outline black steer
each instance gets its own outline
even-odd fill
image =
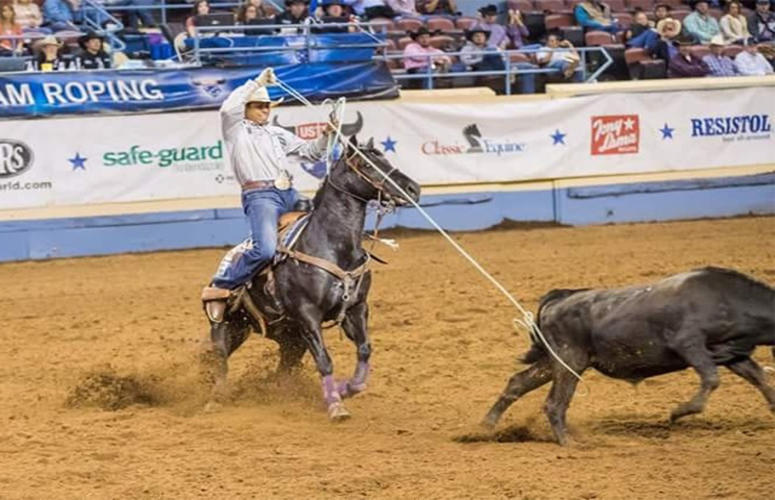
[[[637,382],[642,379],[691,367],[697,371],[701,380],[700,389],[691,400],[680,405],[671,412],[670,421],[703,411],[709,395],[720,384],[716,365],[723,365],[759,389],[775,413],[775,389],[767,385],[765,372],[750,356],[758,345],[775,345],[775,289],[734,270],[708,267],[675,275],[652,285],[610,290],[553,290],[543,297],[539,306],[537,324],[556,353],[579,374],[591,366],[607,376]],[[544,408],[559,444],[566,443],[566,413],[578,380],[556,361],[534,335],[534,344],[522,360],[531,367],[514,375],[485,418],[484,425],[494,426],[507,408],[521,396],[551,381],[553,385]]]

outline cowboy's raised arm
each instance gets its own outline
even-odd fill
[[[265,68],[255,79],[249,80],[242,85],[231,92],[220,108],[220,114],[224,139],[228,139],[230,132],[234,126],[238,125],[244,117],[245,104],[248,97],[253,91],[260,87],[273,84],[276,82],[275,76],[272,68]]]

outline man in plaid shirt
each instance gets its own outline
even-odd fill
[[[703,61],[707,64],[710,70],[709,76],[727,77],[740,75],[732,60],[723,54],[724,47],[727,45],[723,38],[720,34],[713,37],[710,42],[710,49],[711,53],[703,57]]]

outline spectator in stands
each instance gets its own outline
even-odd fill
[[[633,16],[633,21],[631,26],[625,33],[625,39],[627,47],[632,48],[644,48],[649,51],[653,51],[659,39],[660,35],[648,18],[645,12],[641,10],[636,10]]]
[[[682,33],[682,29],[680,21],[670,18],[661,20],[657,27],[657,31],[659,35],[659,39],[651,52],[652,56],[665,62],[665,67],[666,71],[670,60],[679,53],[676,40],[679,36],[690,39],[690,35]]]
[[[442,51],[431,46],[430,42],[431,38],[431,34],[426,27],[422,26],[414,32],[409,34],[414,41],[406,46],[403,53],[404,59],[404,66],[408,74],[424,73],[428,71],[428,67],[432,65],[433,72],[447,72],[450,68],[452,64],[452,60]]]
[[[561,40],[560,35],[556,33],[550,33],[546,40],[546,44],[540,51],[536,53],[536,60],[541,67],[550,69],[554,69],[561,73],[565,79],[572,79],[580,81],[582,74],[575,72],[580,62],[580,58],[571,42],[567,40]]]
[[[505,69],[502,55],[497,48],[488,45],[488,39],[491,35],[491,32],[480,26],[476,26],[466,32],[467,42],[461,50],[460,61],[465,65],[468,70],[481,71],[501,71]]]
[[[752,37],[744,42],[744,50],[739,53],[735,58],[735,66],[740,74],[746,76],[761,76],[773,74],[773,68],[764,56],[758,52],[756,44]]]
[[[392,18],[396,16],[396,14],[391,7],[387,5],[385,0],[345,0],[344,3],[349,6],[356,15],[365,20],[382,17],[385,18]]]
[[[724,55],[724,49],[727,45],[722,35],[715,35],[710,42],[710,53],[702,58],[710,70],[710,76],[726,77],[735,76],[739,74],[731,58]]]
[[[529,32],[522,19],[521,13],[517,10],[509,9],[509,23],[507,28],[497,22],[497,7],[491,4],[479,9],[479,19],[474,26],[480,28],[490,31],[488,42],[490,46],[504,50],[512,46],[517,49],[524,47],[524,40],[529,36]]]
[[[186,29],[190,37],[195,37],[196,20],[197,16],[202,16],[210,14],[210,5],[209,0],[196,0],[193,5],[191,15],[186,19],[185,24]]]
[[[666,4],[656,4],[654,8],[654,20],[655,26],[660,21],[669,17],[671,13],[672,9],[670,5]]]
[[[694,42],[691,38],[681,36],[676,41],[678,48],[678,53],[669,60],[668,67],[668,78],[702,77],[707,76],[710,72],[710,70],[704,61],[692,53],[691,48]]]
[[[345,12],[342,0],[323,0],[323,15],[317,21],[321,23],[348,23],[356,18],[350,19]],[[349,26],[334,26],[322,28],[314,28],[312,32],[319,33],[345,33],[349,31],[353,32],[356,31],[356,25]]]
[[[265,0],[246,0],[245,5],[253,5],[256,9],[256,19],[272,19],[275,15],[275,11],[271,7],[266,4]]]
[[[748,18],[748,27],[753,38],[759,43],[775,44],[775,13],[771,11],[770,0],[757,0],[755,12]]]
[[[709,14],[709,6],[707,0],[697,0],[694,6],[694,11],[685,18],[683,22],[686,30],[697,39],[700,43],[705,44],[709,43],[712,37],[720,33],[720,28],[716,19]]]
[[[622,30],[617,21],[612,17],[610,8],[607,4],[603,3],[598,0],[586,0],[581,3],[577,4],[574,10],[574,15],[579,25],[588,30],[597,30],[604,31],[615,34]]]
[[[76,63],[78,68],[84,70],[91,70],[108,69],[112,67],[110,55],[106,53],[103,47],[104,43],[104,38],[94,31],[90,31],[85,35],[79,38],[78,43],[82,50],[76,57]]]
[[[235,16],[235,20],[236,24],[241,25],[247,25],[254,21],[258,19],[258,9],[252,4],[246,2],[240,6]]]
[[[43,21],[43,18],[38,4],[30,0],[17,0],[13,7],[17,23],[20,25],[23,30],[38,30]]]
[[[133,30],[138,30],[141,20],[143,27],[147,28],[153,27],[157,24],[154,19],[152,11],[149,9],[132,9],[127,11],[127,26]],[[144,7],[152,5],[155,0],[119,0],[118,5],[133,7]]]
[[[418,17],[419,14],[416,8],[416,4],[415,0],[386,0],[387,6],[392,9],[395,15],[403,17]]]
[[[45,0],[43,7],[43,13],[44,23],[54,31],[71,30],[78,31],[75,21],[74,11],[72,6],[67,0]]]
[[[727,13],[719,21],[720,28],[725,41],[731,43],[741,44],[751,36],[748,29],[747,20],[742,14],[742,5],[737,1],[731,1],[726,5]]]
[[[450,16],[459,15],[455,0],[416,0],[417,11],[422,15],[448,15]]]
[[[22,27],[15,21],[15,13],[13,7],[10,3],[2,3],[0,6],[0,36],[15,36],[17,37],[22,35]],[[0,40],[0,55],[16,55],[21,54],[24,50],[24,44],[22,39],[16,39],[4,38]]]
[[[276,24],[293,25],[309,24],[311,20],[308,10],[308,0],[285,0],[286,10],[275,17]],[[281,31],[290,33],[293,31],[283,30]]]
[[[55,71],[62,71],[67,69],[67,65],[59,56],[59,51],[62,45],[52,34],[42,39],[36,46],[37,54],[33,62],[33,70],[44,72]]]

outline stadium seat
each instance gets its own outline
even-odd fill
[[[467,30],[471,28],[478,20],[477,18],[468,16],[462,16],[457,18],[455,22],[456,27],[461,30]]]
[[[624,0],[605,0],[603,2],[608,4],[610,8],[612,13],[615,12],[623,12],[627,10]]]
[[[614,18],[618,20],[620,26],[628,30],[632,23],[632,15],[626,12],[615,12],[613,15]]]
[[[536,10],[535,6],[533,4],[530,0],[508,0],[507,5],[509,9],[518,10],[524,14],[524,13]]]
[[[382,33],[395,30],[394,24],[392,20],[388,18],[374,18],[369,21],[370,26],[372,26],[375,31]]]
[[[409,18],[402,18],[395,21],[395,27],[400,30],[407,31],[415,31],[424,24],[419,19]]]
[[[685,9],[676,9],[678,10],[673,10],[669,16],[682,22],[684,18],[690,14],[690,11]]]
[[[444,17],[428,17],[426,24],[429,30],[432,31],[438,30],[443,31],[452,31],[456,29],[455,24],[451,19]]]
[[[545,16],[545,26],[547,31],[563,27],[572,26],[574,25],[574,19],[572,15],[568,14],[550,14]]]
[[[637,7],[647,12],[653,11],[654,1],[652,0],[629,0],[628,3],[629,10],[634,11]]]
[[[403,37],[398,40],[397,42],[397,46],[400,51],[403,51],[408,44],[412,43],[413,39],[412,41],[411,37],[406,36],[408,37]]]
[[[430,44],[435,48],[444,50],[443,49],[451,47],[453,45],[454,41],[453,37],[446,35],[439,35],[433,36],[430,40]]]
[[[658,2],[655,0],[655,4],[658,3],[663,3],[670,6],[674,9],[675,9],[684,5],[684,2],[681,0],[659,0]]]
[[[565,12],[568,10],[562,0],[535,0],[535,6],[536,10],[541,11],[547,13],[560,13]]]
[[[726,47],[725,48],[723,53],[727,56],[734,59],[743,49],[742,46],[736,45],[730,45]]]
[[[714,18],[718,21],[724,14],[724,12],[720,9],[714,8],[710,8],[709,11],[709,15]]]
[[[630,48],[625,51],[625,60],[628,65],[630,65],[646,60],[652,60],[647,50],[642,48]]]
[[[584,38],[586,46],[599,46],[612,44],[615,41],[611,34],[601,31],[593,30],[586,33]]]
[[[710,54],[710,50],[708,46],[702,45],[696,45],[691,47],[691,53],[697,57],[700,58],[704,57],[706,55]]]
[[[664,61],[659,59],[655,60],[651,58],[645,49],[637,48],[626,49],[624,53],[625,61],[628,67],[630,78],[634,80],[644,79],[666,78],[666,69]]]

